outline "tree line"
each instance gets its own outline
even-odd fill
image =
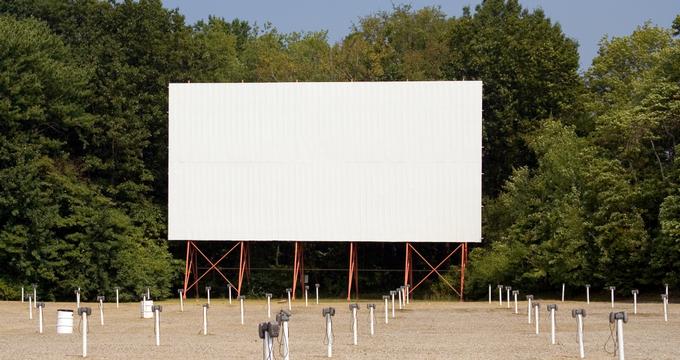
[[[473,297],[485,293],[487,283],[521,284],[523,288],[538,291],[554,288],[557,284],[629,287],[655,287],[664,282],[680,286],[680,161],[677,156],[680,127],[680,17],[666,28],[643,24],[628,36],[602,40],[597,58],[585,73],[579,73],[577,44],[541,11],[524,9],[516,0],[487,0],[453,18],[434,6],[416,10],[405,5],[360,18],[340,41],[331,44],[325,31],[282,33],[272,26],[213,17],[188,25],[179,10],[165,9],[160,0],[121,1],[73,0],[11,0],[0,3],[0,270],[0,297],[15,297],[20,286],[35,283],[55,298],[64,298],[79,286],[91,297],[120,286],[124,294],[139,294],[149,285],[159,296],[170,296],[184,269],[183,246],[167,243],[167,88],[169,82],[388,81],[409,80],[483,80],[483,177],[484,201],[483,226],[484,242],[470,253],[466,292]],[[360,254],[360,266],[374,270],[403,267],[403,244],[366,245]],[[311,244],[305,249],[307,266],[347,267],[343,244]],[[253,266],[275,270],[289,268],[291,250],[279,242],[258,245],[253,254],[275,254],[253,257]],[[282,271],[251,279],[250,292],[282,290],[290,274]],[[397,286],[402,275],[377,271],[361,275],[362,284],[378,287]],[[337,293],[345,286],[346,272],[323,273],[326,291]],[[446,291],[435,281],[426,292],[433,297]],[[447,245],[431,245],[428,250],[436,257]],[[456,277],[460,270],[452,264],[446,276]]]

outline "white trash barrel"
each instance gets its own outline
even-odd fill
[[[141,301],[140,310],[142,319],[143,318],[148,318],[150,319],[154,317],[153,310],[152,311],[153,304],[153,300],[148,300],[144,301]]]
[[[73,334],[73,311],[66,309],[57,309],[57,334]]]

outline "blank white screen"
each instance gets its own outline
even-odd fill
[[[169,240],[392,241],[431,242],[479,242],[481,238],[482,83],[477,81],[452,82],[250,83],[190,84],[169,84]]]

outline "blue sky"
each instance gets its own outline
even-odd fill
[[[349,31],[351,26],[361,17],[383,10],[390,10],[393,4],[410,4],[417,9],[426,6],[439,5],[448,16],[460,16],[463,6],[468,5],[473,7],[481,1],[414,0],[408,1],[392,0],[345,0],[341,1],[319,0],[258,0],[236,1],[208,0],[162,0],[166,7],[179,9],[186,17],[188,23],[193,23],[210,15],[216,15],[229,20],[237,18],[262,25],[269,20],[281,32],[328,30],[329,40],[335,42],[343,38]],[[647,21],[660,26],[669,27],[676,15],[680,14],[680,0],[549,0],[545,1],[531,0],[519,0],[525,8],[533,9],[539,7],[554,21],[559,22],[567,36],[578,41],[581,58],[581,70],[586,69],[590,66],[592,59],[597,53],[598,43],[603,36],[620,36],[629,34],[638,26]]]

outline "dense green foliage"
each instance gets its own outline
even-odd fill
[[[86,289],[86,296],[112,292],[115,285],[132,297],[148,285],[164,297],[180,282],[183,248],[165,242],[167,215],[167,87],[169,82],[484,80],[484,244],[471,252],[467,289],[472,296],[484,293],[487,283],[504,283],[538,291],[555,288],[558,283],[652,287],[664,281],[680,286],[680,147],[680,39],[680,16],[668,30],[645,25],[623,38],[603,39],[598,57],[587,72],[579,76],[577,45],[540,10],[525,11],[516,0],[487,0],[457,18],[447,16],[437,8],[410,9],[407,5],[361,18],[346,37],[332,45],[324,31],[284,34],[268,24],[261,28],[237,19],[230,21],[214,17],[189,26],[178,11],[165,9],[159,0],[107,2],[95,0],[13,0],[0,3],[0,267],[0,297],[15,297],[20,285],[36,283],[53,297],[66,297],[76,286]],[[403,244],[364,245],[359,254],[361,268],[400,268],[403,264]],[[286,270],[291,262],[290,244],[274,243],[253,245],[253,268]],[[341,244],[307,244],[307,267],[346,268],[346,247]],[[278,291],[289,271],[268,271],[253,276],[250,292]],[[381,288],[397,286],[401,273],[376,271],[361,276],[362,286]],[[345,284],[345,272],[313,273],[313,282],[321,279],[329,294],[339,294]],[[428,245],[422,250],[435,256],[449,245]],[[446,289],[434,283],[432,294],[443,294]],[[459,271],[454,265],[447,276],[456,277]]]
[[[558,289],[560,282],[575,285],[591,284],[596,288],[614,284],[623,292],[640,287],[660,287],[664,281],[675,287],[680,285],[680,196],[679,168],[680,134],[680,41],[668,30],[644,25],[629,36],[602,40],[599,54],[584,76],[584,93],[579,103],[584,112],[572,114],[572,121],[546,121],[539,130],[528,137],[529,147],[538,160],[538,166],[517,168],[498,197],[488,202],[486,210],[485,235],[491,246],[475,250],[471,256],[471,285],[479,295],[487,282],[521,283],[525,289]]]
[[[1,98],[0,147],[0,260],[4,264],[0,280],[0,291],[8,295],[10,284],[34,282],[50,290],[52,296],[63,296],[79,286],[86,290],[84,296],[113,292],[113,286],[120,286],[127,294],[140,292],[145,283],[167,293],[173,270],[165,243],[146,235],[158,224],[142,225],[135,208],[142,208],[143,204],[115,200],[107,186],[115,186],[113,181],[98,179],[88,162],[103,163],[96,153],[96,144],[104,119],[89,109],[89,102],[97,91],[90,86],[94,73],[94,68],[75,61],[70,50],[59,37],[52,33],[46,24],[33,20],[19,21],[11,17],[0,17]]]

